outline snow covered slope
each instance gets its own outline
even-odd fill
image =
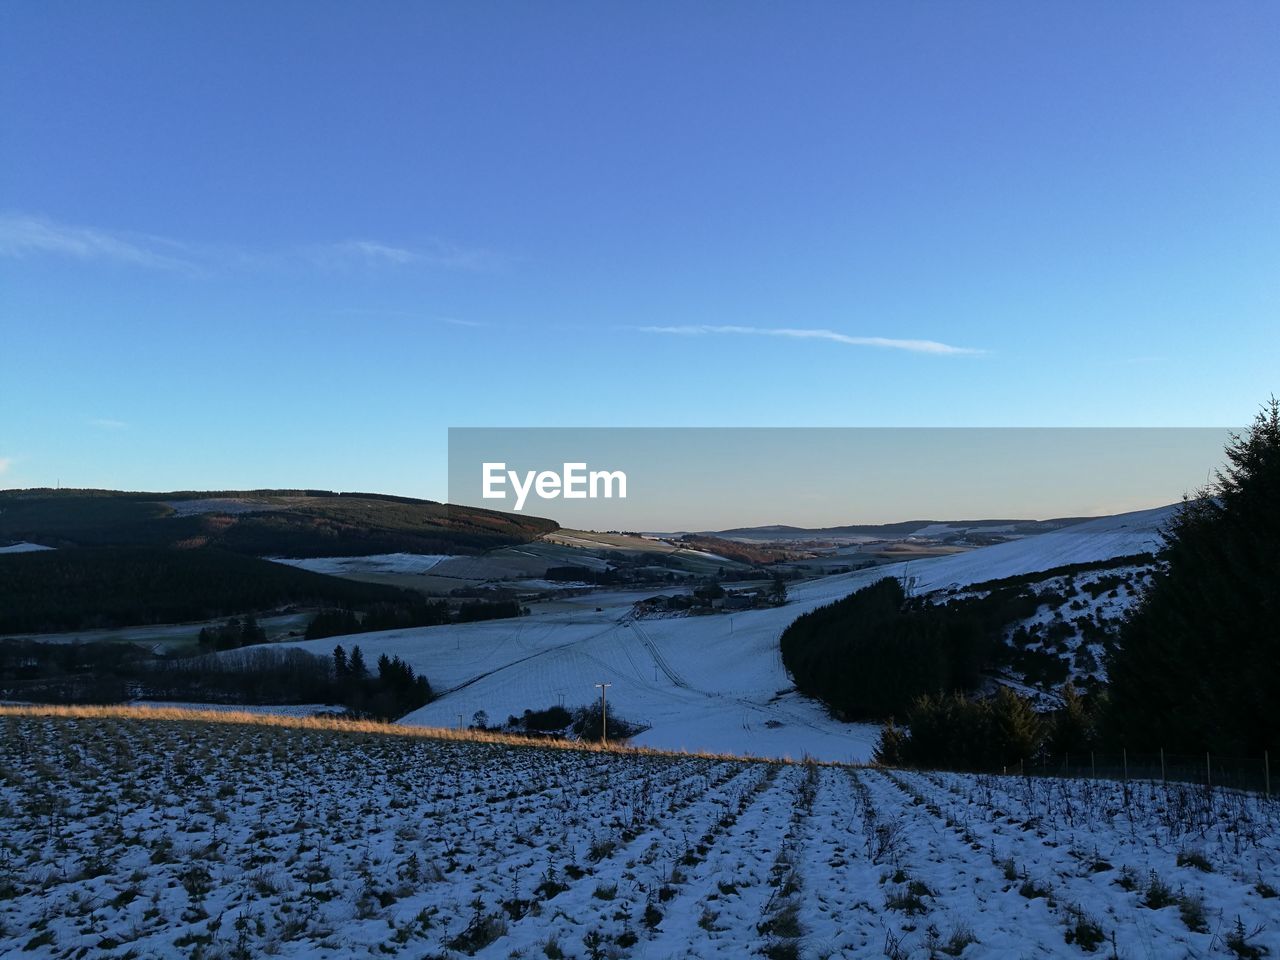
[[[1154,509],[1099,518],[1074,525],[1062,530],[937,559],[911,563],[907,572],[914,592],[925,592],[950,586],[959,586],[1072,564],[1153,551],[1161,545],[1160,530],[1171,518],[1178,506],[1170,505]]]
[[[861,761],[870,757],[878,731],[874,726],[845,724],[828,717],[823,706],[793,692],[777,646],[781,633],[797,616],[884,577],[906,577],[916,592],[1146,551],[1158,545],[1158,531],[1172,507],[1089,521],[1061,531],[948,556],[861,570],[794,585],[786,606],[711,616],[633,621],[632,603],[646,594],[614,592],[560,601],[525,618],[383,632],[299,643],[302,648],[324,655],[338,643],[360,645],[369,663],[383,653],[400,656],[429,679],[440,698],[405,717],[403,723],[436,726],[467,724],[481,710],[494,722],[559,703],[574,707],[595,701],[597,682],[610,681],[609,702],[621,717],[650,726],[635,742],[665,748]]]

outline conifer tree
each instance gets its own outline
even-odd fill
[[[1080,757],[1093,747],[1095,738],[1095,727],[1094,718],[1088,706],[1069,681],[1061,688],[1062,705],[1053,715],[1050,721],[1046,745],[1050,754],[1057,756],[1075,754]]]
[[[994,760],[1002,766],[1012,766],[1035,756],[1041,743],[1042,727],[1040,718],[1029,699],[1021,696],[1008,687],[1002,685],[990,702],[991,743],[997,754]]]
[[[1207,488],[1186,499],[1167,530],[1161,557],[1167,564],[1124,627],[1109,657],[1110,701],[1107,722],[1110,738],[1136,749],[1210,750],[1251,757],[1280,747],[1280,497],[1280,403],[1273,397],[1243,434],[1233,434],[1226,450],[1226,463]]]
[[[883,726],[873,756],[874,763],[886,766],[895,766],[904,763],[904,749],[908,736],[903,729],[895,725],[891,717]]]

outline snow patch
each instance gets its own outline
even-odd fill
[[[340,576],[357,573],[423,574],[446,560],[454,559],[449,555],[431,555],[407,553],[385,554],[347,557],[297,558],[269,557],[271,561],[318,573]]]
[[[54,548],[27,542],[19,542],[0,547],[0,554],[15,554],[46,551],[54,549]]]

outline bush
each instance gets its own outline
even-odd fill
[[[1009,768],[1034,757],[1041,747],[1044,725],[1029,700],[1002,686],[994,697],[982,700],[970,700],[959,694],[918,698],[907,712],[908,734],[889,724],[883,729],[876,754],[877,761],[920,766],[978,770]],[[892,756],[896,760],[880,760]]]
[[[554,706],[541,710],[536,711],[526,710],[520,722],[524,729],[539,732],[553,732],[563,730],[570,725],[573,719],[571,712],[562,706]]]
[[[579,739],[586,741],[599,741],[601,737],[600,711],[597,706],[579,708],[573,712],[572,731]],[[645,727],[627,721],[610,711],[607,715],[607,734],[610,741],[624,740],[643,731]]]

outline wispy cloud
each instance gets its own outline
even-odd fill
[[[14,461],[12,457],[0,457],[0,474],[6,473]]]
[[[847,345],[902,350],[911,352],[942,355],[975,355],[985,353],[985,350],[956,346],[932,340],[858,336],[849,335],[826,329],[736,326],[730,325],[701,325],[645,326],[636,328],[643,332],[658,334],[687,336],[726,335],[763,336],[827,341]]]
[[[113,430],[111,431],[126,429],[129,425],[127,422],[111,418],[92,418],[88,420],[89,425],[105,430]]]
[[[0,256],[15,258],[44,255],[64,256],[82,260],[102,260],[155,269],[191,271],[197,266],[188,256],[189,251],[177,242],[154,236],[106,231],[89,227],[61,224],[44,218],[26,215],[0,214]]]
[[[491,326],[491,324],[481,321],[446,317],[440,319],[443,323],[455,326],[467,328],[481,328]]]
[[[10,213],[0,215],[0,257],[17,258],[48,256],[119,263],[137,267],[183,271],[191,273],[307,267],[325,269],[428,267],[440,269],[482,270],[499,262],[493,253],[434,238],[415,245],[402,245],[367,239],[270,249],[256,248],[250,245],[199,245],[157,236],[60,223],[41,216]]]
[[[497,258],[487,251],[467,248],[441,240],[431,240],[421,244],[410,246],[395,245],[368,239],[359,239],[312,247],[307,251],[316,265],[328,268],[370,267],[387,266],[400,267],[418,265],[450,269],[473,270],[483,269],[493,264]]]

